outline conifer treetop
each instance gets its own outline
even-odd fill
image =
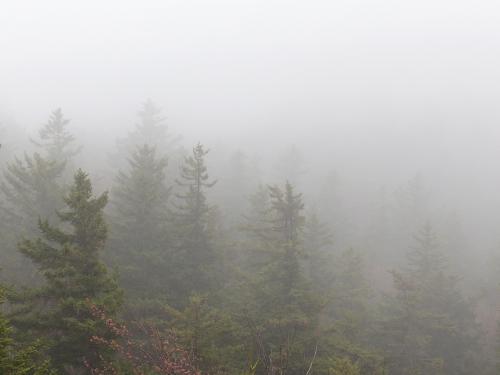
[[[71,120],[65,118],[61,108],[56,108],[50,115],[48,122],[44,124],[38,132],[40,141],[31,140],[33,143],[39,147],[45,150],[47,159],[58,161],[66,161],[70,159],[81,151],[81,147],[73,148],[69,146],[75,142],[75,137],[66,129]]]

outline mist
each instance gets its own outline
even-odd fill
[[[493,374],[497,371],[500,246],[500,168],[500,112],[496,99],[500,90],[499,9],[497,2],[445,1],[190,1],[23,1],[6,1],[0,7],[0,300],[0,324],[5,320],[8,345],[0,350],[0,373],[17,374],[20,370],[2,360],[36,347],[36,356],[23,356],[37,374],[134,373],[176,374],[157,363],[162,357],[178,366],[178,353],[188,374]],[[122,347],[128,338],[114,332],[117,344],[110,344],[108,331],[96,329],[102,316],[128,327],[133,339],[147,346],[150,360],[134,360],[140,347]],[[75,339],[80,326],[40,326],[41,320],[92,322],[92,328]],[[141,329],[147,326],[169,339],[173,346],[161,353],[153,336]],[[86,196],[88,228],[81,229],[76,220],[82,207],[75,190]],[[84,319],[79,306],[73,316],[64,309],[69,300],[91,303]],[[67,256],[96,261],[79,270]],[[84,233],[97,240],[75,240],[75,233]],[[64,284],[68,290],[67,297],[55,293]],[[87,182],[94,189],[84,194]]]

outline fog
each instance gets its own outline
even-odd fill
[[[238,248],[242,260],[245,253],[237,227],[248,215],[247,201],[260,185],[284,185],[287,180],[302,194],[307,216],[317,212],[332,233],[335,253],[353,247],[367,263],[366,276],[377,300],[394,291],[392,270],[405,266],[405,256],[419,227],[431,222],[450,261],[452,273],[463,281],[460,287],[465,299],[475,300],[473,310],[482,332],[482,363],[491,367],[499,302],[497,259],[500,255],[500,125],[500,110],[497,102],[500,91],[500,9],[496,1],[387,1],[369,0],[307,1],[150,1],[42,1],[6,0],[0,6],[0,163],[5,170],[14,159],[37,148],[31,143],[53,110],[60,108],[70,121],[67,128],[82,148],[70,168],[80,167],[90,174],[98,192],[109,190],[111,203],[116,199],[112,189],[119,189],[118,170],[125,171],[128,156],[118,153],[119,140],[133,137],[143,104],[151,99],[160,109],[169,133],[180,137],[174,151],[156,150],[168,157],[167,185],[173,185],[184,158],[199,141],[210,150],[205,159],[211,179],[219,181],[207,194],[209,201],[220,208],[222,232],[217,246]],[[5,284],[25,283],[7,275],[12,267],[4,256],[0,269],[6,271]],[[302,369],[271,373],[269,365],[256,374],[307,374]],[[242,159],[247,166],[245,179],[233,171]],[[472,371],[444,366],[443,374],[463,374]],[[104,256],[105,263],[121,272],[127,268]],[[377,373],[359,360],[361,374]],[[9,249],[19,239],[2,236]],[[219,256],[246,269],[226,252]],[[113,210],[107,210],[113,240]],[[207,373],[227,373],[208,370],[205,362],[198,367]],[[425,373],[438,374],[438,369],[419,369]],[[382,229],[386,214],[390,223]],[[411,199],[415,207],[404,206]]]
[[[156,1],[86,2],[77,6],[69,2],[6,1],[2,6],[0,43],[2,58],[0,74],[1,116],[16,120],[17,126],[34,131],[51,110],[60,106],[72,121],[72,127],[86,142],[111,144],[117,136],[125,134],[133,125],[139,104],[150,97],[163,108],[171,129],[182,134],[187,144],[200,140],[210,146],[222,144],[231,148],[268,153],[291,144],[297,145],[312,165],[336,169],[363,184],[382,185],[401,183],[418,172],[423,173],[446,200],[451,198],[456,209],[473,210],[470,214],[481,228],[487,226],[493,217],[484,217],[486,211],[498,212],[498,200],[495,195],[499,172],[496,167],[499,137],[496,95],[499,89],[498,10],[496,2],[486,1],[479,7],[468,1],[443,2],[423,1],[412,4],[389,1],[286,2],[274,1],[250,2]]]

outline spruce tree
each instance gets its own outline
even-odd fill
[[[181,168],[180,178],[176,181],[180,192],[176,196],[175,210],[173,214],[175,229],[174,260],[175,277],[172,289],[179,293],[179,297],[185,300],[192,292],[207,292],[214,286],[215,278],[214,269],[216,258],[216,252],[212,245],[209,227],[210,212],[212,208],[208,205],[205,191],[215,185],[216,181],[210,181],[205,162],[205,158],[208,152],[199,142],[192,150],[192,155],[185,157],[184,164]]]
[[[90,341],[93,336],[105,336],[109,334],[108,329],[92,312],[94,306],[113,316],[121,304],[121,291],[100,260],[100,254],[105,244],[107,236],[107,228],[103,214],[108,198],[106,192],[98,197],[93,196],[91,182],[87,174],[80,170],[75,175],[73,184],[64,200],[66,208],[57,213],[62,224],[60,228],[52,225],[46,220],[40,221],[39,226],[42,236],[34,240],[23,240],[19,246],[20,251],[34,263],[46,281],[41,287],[26,292],[21,295],[18,302],[22,302],[13,315],[13,322],[16,328],[25,335],[29,334],[44,338],[49,346],[49,354],[55,366],[66,373],[83,367],[84,360],[95,361],[101,353],[97,353],[96,345]]]
[[[55,211],[62,206],[61,196],[63,189],[61,182],[61,177],[65,168],[65,163],[48,159],[36,152],[32,157],[25,154],[23,160],[17,158],[7,166],[2,183],[0,187],[4,197],[2,212],[6,219],[4,223],[16,232],[31,233],[35,231],[38,217],[43,217],[55,219]]]
[[[178,145],[180,137],[175,135],[170,132],[166,121],[166,117],[162,115],[162,109],[150,99],[147,99],[142,105],[138,113],[139,120],[135,125],[134,129],[129,133],[127,137],[117,140],[117,152],[111,156],[111,161],[114,167],[123,170],[127,168],[126,159],[135,152],[137,148],[146,145],[155,148],[159,157],[163,157],[168,156],[170,160],[178,160],[180,151]]]
[[[265,216],[269,217],[266,228],[260,228],[257,233],[262,234],[263,247],[259,247],[259,251],[267,251],[267,263],[261,263],[260,269],[252,272],[255,276],[252,285],[254,298],[246,304],[244,314],[251,338],[255,344],[255,352],[259,362],[257,374],[274,373],[305,373],[313,360],[315,349],[318,343],[315,333],[317,328],[320,309],[320,301],[307,282],[300,260],[303,253],[303,229],[305,220],[302,211],[304,206],[301,194],[296,194],[292,185],[287,182],[284,189],[274,186],[268,187],[269,201],[269,210]]]
[[[271,208],[275,214],[272,230],[278,235],[276,245],[283,251],[280,257],[281,269],[285,288],[290,289],[295,287],[301,274],[299,267],[299,254],[301,250],[303,229],[305,222],[305,217],[301,214],[304,207],[302,200],[302,194],[295,194],[293,186],[287,181],[284,191],[275,186],[269,186],[269,191],[271,203]]]
[[[172,295],[169,305],[165,307],[169,319],[168,326],[174,330],[181,343],[190,348],[198,366],[208,373],[227,374],[236,373],[246,365],[245,351],[242,347],[245,341],[241,338],[241,328],[235,321],[228,307],[227,297],[231,294],[228,289],[228,284],[224,285],[229,273],[235,274],[226,268],[221,258],[221,249],[226,247],[219,226],[218,212],[217,207],[208,205],[206,194],[208,189],[215,185],[216,181],[210,180],[205,162],[205,158],[208,152],[200,143],[193,148],[192,155],[185,158],[180,177],[177,181],[179,191],[172,214],[174,233],[174,241],[172,249],[171,280],[169,287]],[[225,310],[219,309],[224,306]]]
[[[171,188],[167,186],[166,177],[167,159],[163,157],[158,157],[155,148],[145,145],[136,149],[128,161],[129,165],[127,171],[121,171],[117,174],[115,185],[111,193],[111,208],[112,230],[110,242],[111,261],[119,267],[121,283],[133,303],[147,304],[142,299],[151,299],[167,296],[169,291],[168,276],[170,268],[169,259],[170,255],[169,248],[170,241],[168,217],[168,206]]]
[[[331,358],[341,359],[338,363],[343,363],[347,360],[352,360],[361,373],[382,374],[384,370],[383,359],[377,349],[377,343],[372,341],[373,333],[373,324],[375,320],[375,312],[372,308],[374,300],[373,292],[365,275],[365,269],[362,255],[353,249],[349,249],[335,255],[333,263],[330,263],[332,277],[329,289],[324,289],[323,293],[327,295],[327,302],[324,317],[321,343],[323,348],[329,355],[325,358],[321,358],[321,365],[328,367],[331,363]]]
[[[33,141],[38,150],[31,155],[25,153],[21,159],[17,157],[5,167],[0,185],[0,192],[4,198],[0,200],[0,214],[2,218],[0,228],[4,238],[4,249],[0,257],[1,264],[8,265],[5,269],[6,277],[10,281],[14,281],[18,283],[26,283],[27,279],[20,280],[20,274],[34,274],[30,264],[18,257],[16,245],[21,236],[30,236],[37,232],[37,223],[39,216],[54,221],[58,221],[55,211],[64,205],[62,198],[66,188],[68,164],[79,149],[73,146],[74,138],[67,130],[69,121],[64,118],[60,109],[53,112],[48,122],[42,126],[39,132],[40,141]],[[29,279],[34,279],[33,275]]]
[[[381,328],[381,346],[385,348],[390,367],[390,373],[405,374],[421,373],[470,374],[477,370],[474,366],[478,347],[477,336],[477,325],[472,307],[460,292],[457,278],[449,273],[447,260],[440,250],[436,235],[431,226],[427,223],[415,237],[415,245],[408,254],[408,269],[393,272],[394,284],[397,294],[387,303]]]
[[[225,219],[228,225],[232,230],[231,235],[238,235],[236,228],[239,223],[241,216],[246,212],[246,203],[248,198],[252,192],[251,190],[258,179],[258,170],[254,161],[249,159],[247,155],[241,151],[236,151],[231,156],[225,169],[224,178],[218,186],[217,199],[221,208],[224,212]]]
[[[333,264],[333,238],[327,225],[319,220],[317,215],[313,213],[306,219],[304,234],[304,249],[306,258],[305,263],[305,267],[307,271],[307,275],[316,291],[321,292],[328,291],[333,280],[333,274],[331,271]]]
[[[179,310],[166,307],[170,320],[167,326],[171,327],[179,341],[186,348],[190,348],[190,352],[197,366],[208,374],[239,374],[245,367],[247,361],[248,349],[243,334],[243,329],[235,320],[231,310],[217,308],[209,303],[209,297],[196,294],[192,294],[186,306]]]
[[[361,375],[361,370],[357,364],[352,362],[349,358],[343,357],[333,360],[333,366],[329,372],[333,375]]]
[[[39,131],[39,141],[33,140],[33,143],[44,150],[46,158],[53,161],[68,162],[81,151],[81,147],[77,147],[73,146],[75,139],[74,135],[68,131],[67,127],[71,120],[65,118],[60,107],[52,112],[48,121]]]
[[[48,122],[39,129],[39,140],[32,140],[38,150],[30,156],[26,152],[23,158],[15,158],[13,162],[9,163],[4,171],[3,178],[0,188],[4,196],[3,212],[15,228],[28,228],[27,233],[31,233],[37,226],[37,221],[39,217],[55,219],[55,211],[61,207],[63,203],[61,197],[64,190],[66,166],[80,150],[74,147],[75,138],[67,129],[69,122],[63,115],[61,108],[52,112]]]
[[[0,373],[8,375],[56,375],[55,371],[50,369],[49,361],[43,359],[40,346],[35,343],[22,347],[14,341],[13,334],[13,330],[7,318],[0,312]],[[4,300],[4,296],[5,292],[0,286],[0,308]]]
[[[140,122],[136,124],[136,130],[133,134],[133,138],[136,138],[136,142],[140,142],[142,144],[146,144],[159,146],[163,146],[172,141],[168,139],[172,137],[168,132],[168,129],[165,124],[166,118],[161,114],[161,110],[150,98],[143,103],[142,108],[138,113],[140,120]]]

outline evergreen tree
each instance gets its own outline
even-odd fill
[[[247,211],[243,216],[243,223],[241,226],[241,230],[245,233],[248,238],[248,244],[251,246],[265,247],[265,244],[269,243],[274,238],[272,228],[270,225],[273,215],[271,208],[269,193],[269,189],[263,185],[259,185],[254,193],[249,196],[248,200],[249,206]]]
[[[345,197],[345,193],[342,189],[342,182],[337,172],[330,170],[323,178],[319,186],[319,190],[316,205],[316,210],[318,220],[328,226],[329,230],[334,238],[336,247],[339,248],[346,248],[352,245],[352,240],[355,235],[355,232],[351,217],[353,213],[346,206]]]
[[[9,164],[4,172],[4,178],[0,187],[4,197],[2,212],[5,218],[4,225],[8,225],[14,232],[32,233],[36,230],[37,217],[55,218],[55,212],[62,204],[61,196],[63,189],[61,182],[61,177],[65,168],[65,163],[47,159],[36,152],[33,156],[24,155],[24,160],[16,158],[13,162]]]
[[[240,246],[241,260],[239,265],[249,277],[256,274],[260,273],[263,268],[271,262],[274,258],[273,244],[276,237],[272,224],[274,214],[271,208],[271,204],[268,187],[263,185],[259,185],[254,193],[249,196],[248,201],[248,210],[242,217],[240,229],[243,235],[240,241]]]
[[[358,365],[352,362],[349,358],[343,357],[334,360],[333,366],[331,370],[331,374],[334,375],[361,375],[361,371]]]
[[[177,200],[175,207],[174,218],[176,234],[174,249],[174,268],[176,273],[172,289],[178,293],[181,300],[187,301],[187,297],[194,292],[206,292],[214,286],[216,253],[211,242],[211,234],[209,230],[209,223],[211,207],[208,205],[205,190],[215,185],[216,181],[209,181],[209,177],[205,163],[205,157],[208,152],[199,142],[192,150],[192,155],[185,157],[184,164],[181,169],[180,179],[176,180],[180,193],[176,194]]]
[[[323,291],[328,297],[323,324],[322,339],[321,343],[324,350],[329,355],[321,359],[321,365],[326,368],[330,366],[333,358],[336,365],[345,365],[349,360],[353,362],[353,366],[363,373],[372,374],[380,374],[384,373],[383,359],[377,350],[377,343],[370,339],[373,335],[374,311],[369,307],[373,305],[373,292],[365,276],[365,269],[362,256],[351,248],[335,256],[333,264],[331,263],[333,278],[328,289]]]
[[[398,242],[397,245],[403,246],[406,242],[408,237],[419,230],[422,222],[431,216],[430,203],[431,195],[423,177],[418,173],[412,178],[406,184],[397,189],[394,195],[395,204],[392,210],[392,218],[394,226],[394,231],[393,235]],[[396,257],[399,254],[391,254]]]
[[[72,146],[75,137],[68,132],[67,127],[69,120],[64,119],[61,109],[53,111],[48,122],[39,129],[39,141],[32,141],[38,148],[40,152],[36,152],[31,156],[25,153],[23,159],[17,158],[7,165],[0,188],[4,196],[3,212],[17,231],[19,227],[28,229],[27,233],[31,233],[36,228],[38,217],[55,219],[55,211],[61,207],[63,203],[61,198],[63,191],[64,181],[63,177],[68,163],[80,150]]]
[[[292,185],[287,182],[283,191],[278,187],[269,187],[269,191],[271,203],[271,208],[275,214],[272,230],[277,233],[278,237],[277,247],[282,249],[281,262],[283,279],[285,288],[294,288],[301,273],[299,267],[299,254],[301,250],[303,229],[305,222],[305,217],[301,214],[304,207],[302,200],[302,194],[295,194]]]
[[[20,295],[17,302],[22,302],[13,314],[13,322],[16,328],[25,335],[33,335],[44,338],[49,346],[49,353],[55,366],[66,373],[83,367],[84,360],[95,362],[101,353],[97,353],[95,344],[89,339],[94,335],[105,336],[108,328],[92,314],[92,306],[98,307],[111,316],[116,312],[121,302],[121,293],[115,281],[108,273],[105,266],[100,262],[100,253],[105,244],[107,236],[107,227],[102,213],[108,199],[106,192],[97,198],[92,195],[91,179],[80,169],[75,175],[73,184],[65,200],[66,209],[57,213],[63,225],[60,229],[51,225],[46,219],[39,224],[42,236],[35,240],[22,240],[19,250],[35,264],[45,279],[45,284],[36,289],[30,290]]]
[[[240,373],[245,367],[247,360],[246,356],[249,351],[243,336],[243,329],[234,319],[229,309],[221,310],[210,305],[206,295],[193,294],[184,308],[179,310],[167,308],[169,319],[168,326],[172,328],[182,347],[188,348],[198,367],[208,374],[233,374]]]
[[[0,213],[2,219],[0,227],[5,239],[1,262],[9,265],[7,272],[10,280],[19,282],[18,275],[22,273],[30,273],[30,266],[17,257],[16,243],[22,235],[32,236],[36,231],[38,218],[43,217],[52,221],[57,220],[56,210],[61,208],[63,204],[62,198],[65,188],[67,165],[79,150],[71,146],[75,138],[66,130],[69,120],[65,120],[60,109],[59,109],[53,112],[49,120],[39,131],[40,141],[33,141],[39,150],[31,155],[25,153],[23,158],[16,158],[6,165],[0,187],[3,198],[0,202]]]
[[[415,237],[415,245],[408,255],[408,269],[404,272],[393,272],[394,283],[396,294],[389,303],[384,314],[382,329],[383,343],[390,366],[390,373],[399,374],[424,374],[428,373],[439,374],[465,374],[476,373],[478,368],[474,368],[474,360],[477,353],[477,326],[472,308],[460,293],[457,278],[448,274],[446,257],[440,252],[436,235],[431,227],[427,223]]]
[[[253,301],[246,306],[246,323],[255,346],[255,352],[259,362],[257,374],[277,373],[290,374],[305,373],[313,360],[314,349],[317,344],[316,332],[320,308],[319,299],[312,291],[304,276],[300,261],[300,257],[303,250],[302,238],[304,223],[302,212],[304,206],[301,194],[295,194],[292,185],[287,182],[283,190],[278,187],[269,187],[269,215],[271,220],[267,222],[268,229],[259,233],[267,233],[262,239],[267,243],[265,247],[269,253],[267,263],[260,268],[253,283]]]
[[[308,217],[305,224],[304,241],[304,247],[306,258],[306,267],[309,279],[315,289],[319,292],[324,292],[330,288],[333,281],[333,275],[331,271],[333,264],[333,241],[332,236],[326,225],[320,221],[315,213]]]
[[[150,98],[143,103],[138,115],[140,121],[136,123],[132,132],[126,137],[117,141],[117,153],[111,156],[111,161],[114,166],[123,170],[127,168],[126,161],[129,156],[135,152],[137,148],[146,145],[155,148],[160,157],[164,157],[168,155],[170,159],[176,161],[179,157],[179,151],[178,144],[180,137],[171,134],[166,123],[166,118],[162,114],[162,110]]]
[[[252,194],[251,190],[258,178],[258,170],[255,161],[249,159],[247,155],[241,151],[236,151],[231,156],[228,162],[225,173],[225,177],[218,186],[218,203],[220,200],[220,206],[224,213],[225,220],[232,230],[231,234],[234,236],[239,234],[235,227],[239,224],[240,219],[247,209],[246,204],[248,197]]]
[[[12,328],[6,317],[0,311],[0,373],[7,375],[56,375],[55,371],[50,369],[49,362],[41,357],[40,345],[32,344],[26,347],[21,347],[14,342]],[[0,304],[4,302],[4,290],[0,289]]]
[[[168,205],[171,190],[166,183],[166,170],[168,163],[167,158],[158,158],[153,147],[145,145],[136,150],[128,161],[129,165],[128,170],[119,172],[112,193],[111,207],[112,231],[110,246],[112,263],[119,267],[121,283],[130,299],[129,304],[135,305],[134,310],[147,308],[154,299],[160,299],[168,296],[169,288],[169,246]]]
[[[165,309],[168,313],[167,326],[173,329],[183,345],[188,348],[197,365],[207,373],[228,374],[237,373],[246,366],[246,350],[242,349],[245,343],[241,336],[241,328],[234,319],[228,307],[232,303],[226,303],[228,296],[234,294],[228,290],[229,282],[224,286],[224,290],[220,290],[229,276],[234,274],[221,258],[221,254],[227,246],[222,235],[223,231],[220,227],[218,208],[207,204],[206,191],[217,183],[210,180],[205,163],[205,157],[208,152],[200,143],[193,148],[192,156],[186,157],[177,183],[180,191],[176,196],[175,210],[172,214],[175,231],[171,270],[172,281],[168,284],[173,296]],[[226,307],[223,312],[218,306]]]
[[[68,131],[67,126],[71,120],[65,119],[60,107],[52,112],[48,121],[39,131],[39,141],[33,141],[34,144],[44,150],[45,156],[48,160],[63,162],[69,163],[68,162],[81,151],[81,147],[74,147],[75,137]]]
[[[157,147],[171,146],[179,139],[169,134],[166,124],[166,118],[161,115],[161,110],[150,98],[143,103],[142,108],[138,113],[140,122],[136,124],[136,129],[132,136],[138,144],[146,144]]]

